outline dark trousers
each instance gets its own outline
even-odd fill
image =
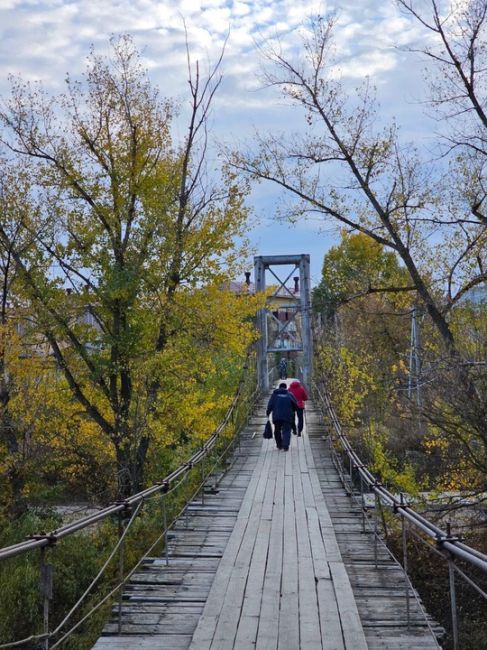
[[[301,434],[303,430],[304,426],[304,408],[300,408],[298,407],[296,411],[297,421],[297,430],[296,427],[296,421],[294,421],[292,425],[292,429],[294,434],[298,433]]]
[[[274,435],[277,447],[285,449],[289,447],[290,443],[291,431],[292,424],[290,422],[279,420],[274,421]]]

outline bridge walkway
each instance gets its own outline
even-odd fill
[[[221,480],[218,494],[205,494],[204,501],[191,502],[171,533],[168,567],[163,557],[146,558],[142,569],[134,575],[124,591],[122,619],[117,619],[117,607],[93,650],[231,650],[310,650],[384,648],[438,648],[421,609],[411,593],[409,598],[410,622],[407,626],[404,596],[407,587],[400,569],[379,548],[379,573],[371,571],[371,537],[360,532],[361,513],[354,512],[333,468],[323,437],[325,432],[321,417],[310,403],[306,410],[306,427],[302,438],[293,437],[289,452],[277,451],[273,442],[262,440],[265,404],[263,400],[243,434],[231,468]]]

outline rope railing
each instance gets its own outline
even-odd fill
[[[0,561],[25,554],[36,549],[41,550],[41,592],[44,602],[44,632],[19,640],[0,644],[0,649],[20,647],[32,641],[41,642],[42,649],[55,648],[106,602],[115,596],[127,582],[143,561],[144,557],[160,543],[164,541],[166,561],[169,565],[167,533],[198,493],[202,492],[202,503],[204,503],[204,490],[208,477],[214,473],[222,461],[240,441],[238,432],[219,452],[213,459],[212,467],[205,471],[205,461],[212,453],[230,421],[234,418],[243,394],[245,377],[242,377],[231,403],[218,427],[192,456],[160,481],[122,501],[115,502],[97,512],[46,533],[41,533],[19,543],[0,549]],[[60,540],[115,516],[119,517],[119,537],[108,557],[89,586],[56,627],[49,631],[49,601],[52,596],[52,587],[46,586],[46,580],[43,569],[46,567],[44,554],[47,549],[56,545]],[[123,553],[124,540],[131,525],[144,504],[156,497],[162,497],[163,521],[163,530],[149,548],[144,551],[135,566],[127,574],[121,564],[117,584],[58,640],[51,646],[50,641],[60,634],[67,622],[80,607],[94,586],[98,582],[117,552]],[[202,468],[201,476],[194,490],[169,524],[166,513],[166,498],[184,483],[190,472],[200,464]],[[260,392],[256,389],[244,400],[247,407],[253,404]],[[131,515],[127,525],[121,526],[122,517]],[[121,614],[121,599],[119,605]]]
[[[338,442],[349,463],[348,477],[352,494],[353,492],[353,472],[360,482],[361,497],[361,505],[365,518],[368,508],[364,499],[364,484],[375,496],[376,507],[388,506],[395,515],[400,517],[403,523],[403,552],[407,554],[406,536],[408,531],[437,554],[441,555],[448,563],[449,572],[453,646],[454,650],[459,649],[457,612],[454,575],[460,575],[482,598],[487,599],[487,592],[470,578],[455,564],[455,560],[459,560],[472,566],[487,574],[487,555],[467,545],[451,533],[449,528],[445,531],[412,508],[403,494],[398,497],[384,486],[362,461],[343,432],[337,416],[327,392],[315,384],[314,388],[323,409],[332,425],[332,438]],[[403,564],[407,572],[407,555],[405,555]],[[344,472],[339,469],[340,477],[344,483]]]

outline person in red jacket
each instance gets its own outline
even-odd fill
[[[298,407],[296,411],[298,423],[297,432],[296,429],[296,422],[293,423],[293,433],[301,437],[304,424],[304,402],[309,399],[308,395],[304,387],[298,380],[293,380],[288,389],[289,393],[290,393],[295,397]]]

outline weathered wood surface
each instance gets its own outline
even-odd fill
[[[261,433],[265,419],[260,415],[253,418],[242,437],[241,448],[230,471],[221,483],[218,494],[205,496],[205,503],[194,502],[171,533],[169,567],[162,558],[148,558],[124,591],[121,635],[117,635],[118,623],[116,610],[95,646],[95,650],[135,649],[150,650],[227,650],[296,650],[300,648],[310,650],[384,648],[437,648],[418,605],[410,597],[410,627],[406,627],[405,604],[406,587],[400,570],[380,549],[378,571],[374,564],[372,539],[362,533],[360,513],[354,509],[340,484],[323,439],[324,429],[318,414],[311,405],[307,408],[305,435],[301,438],[294,437],[289,452],[278,451],[272,441],[262,441]]]
[[[254,470],[261,458],[262,440],[261,434],[265,418],[262,414],[265,408],[264,400],[259,406],[257,416],[251,420],[242,435],[240,444],[231,467],[219,484],[217,494],[205,494],[204,506],[199,499],[189,504],[186,511],[170,532],[169,547],[170,562],[167,567],[164,557],[148,557],[126,587],[123,594],[122,633],[118,634],[118,606],[114,607],[111,619],[105,626],[102,635],[94,646],[94,650],[163,650],[187,650],[201,614],[223,553],[234,528],[238,513]]]
[[[409,588],[401,567],[394,562],[382,544],[377,545],[377,567],[375,560],[373,525],[363,526],[360,504],[347,496],[331,459],[328,442],[324,440],[324,430],[321,416],[313,409],[307,409],[307,432],[315,468],[326,503],[343,561],[356,602],[369,648],[378,650],[387,649],[396,650],[431,649],[440,647],[430,629],[436,624],[428,620],[416,593]],[[406,598],[408,599],[410,616],[408,626],[407,617]]]
[[[279,452],[271,441],[263,443],[260,463],[255,469],[237,518],[236,524],[224,553],[190,646],[190,650],[248,650],[344,649],[365,650],[367,645],[352,590],[340,554],[314,465],[307,435],[293,438],[289,452]]]

